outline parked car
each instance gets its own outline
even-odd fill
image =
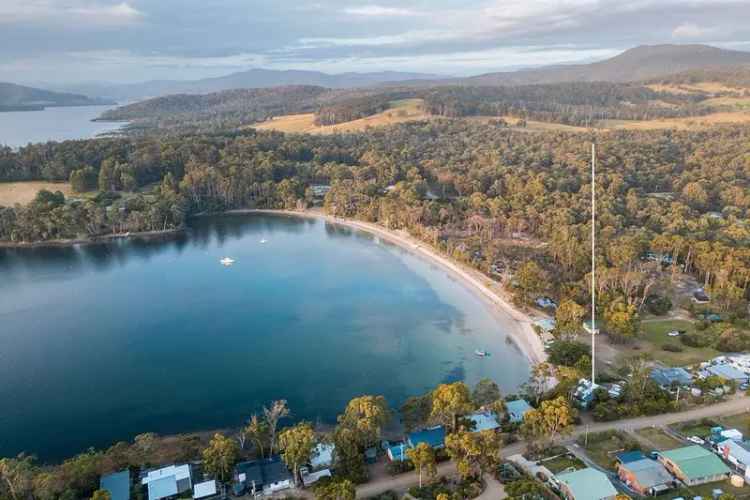
[[[680,331],[676,330],[672,330],[667,333],[667,336],[672,337],[677,337],[680,335]]]
[[[686,439],[694,444],[703,445],[705,444],[705,441],[699,437],[697,436],[691,436]]]

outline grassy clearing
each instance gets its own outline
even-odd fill
[[[646,441],[652,444],[657,450],[662,451],[669,450],[683,446],[683,443],[668,434],[659,428],[653,427],[647,427],[636,431],[636,434],[643,438]]]
[[[745,90],[741,88],[730,87],[718,82],[699,82],[701,83],[689,84],[655,84],[647,85],[648,88],[658,92],[666,92],[674,94],[700,94],[707,93],[711,94],[722,93],[737,93]]]
[[[628,130],[645,130],[664,129],[693,130],[700,129],[716,125],[734,123],[750,123],[750,112],[742,111],[727,111],[714,113],[703,116],[664,119],[644,120],[604,120],[603,127],[607,129]]]
[[[750,413],[742,413],[736,415],[718,417],[719,424],[727,428],[735,428],[744,434],[742,435],[750,438]]]
[[[713,426],[718,423],[708,419],[704,419],[699,421],[695,421],[685,422],[673,425],[672,428],[679,433],[685,436],[697,436],[705,439],[710,435],[710,431]]]
[[[587,444],[583,436],[576,441],[586,453],[590,459],[601,467],[614,471],[616,470],[615,461],[615,455],[620,452],[633,450],[641,448],[635,440],[624,433],[616,431],[589,434]]]
[[[313,113],[280,116],[252,126],[260,130],[273,130],[288,133],[328,134],[337,133],[360,132],[372,127],[378,127],[419,120],[432,119],[424,110],[422,99],[405,99],[391,102],[388,110],[371,116],[360,119],[328,126],[315,126]]]
[[[14,182],[0,183],[0,205],[5,206],[12,206],[16,204],[26,204],[33,200],[36,195],[40,190],[45,189],[53,192],[60,191],[67,197],[73,193],[69,183],[56,183],[40,181],[25,181],[23,182]]]
[[[670,337],[666,334],[673,330],[683,330],[690,333],[694,331],[694,326],[692,322],[685,320],[652,320],[643,322],[641,328],[641,335],[637,341],[631,345],[625,345],[620,348],[624,357],[629,357],[647,354],[654,360],[659,361],[669,366],[683,366],[702,362],[721,354],[713,348],[695,348],[684,345],[678,337]],[[665,345],[672,345],[682,349],[682,352],[676,352],[666,351],[661,348]]]
[[[562,455],[549,460],[545,460],[541,463],[554,474],[558,474],[570,470],[577,470],[586,468],[585,464],[579,459],[571,455]]]

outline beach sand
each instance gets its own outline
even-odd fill
[[[370,233],[399,246],[414,254],[422,257],[444,269],[480,298],[488,307],[498,322],[500,330],[508,334],[533,365],[548,360],[542,341],[533,328],[533,319],[529,315],[512,305],[507,295],[500,285],[478,271],[451,259],[429,245],[411,236],[405,231],[396,231],[387,229],[377,224],[350,219],[345,219],[331,216],[319,211],[266,210],[262,209],[241,209],[228,211],[227,214],[256,213],[279,214],[297,217],[307,217],[321,219],[331,223]]]

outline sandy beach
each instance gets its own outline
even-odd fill
[[[429,245],[411,236],[405,231],[390,230],[376,224],[350,219],[337,218],[317,211],[266,210],[262,209],[240,209],[225,212],[229,214],[256,213],[279,214],[297,217],[305,217],[322,219],[328,222],[370,233],[422,257],[447,271],[481,299],[488,307],[498,322],[500,330],[508,334],[532,364],[546,361],[547,357],[542,341],[533,328],[533,319],[527,314],[513,306],[501,286],[480,272],[451,259]]]

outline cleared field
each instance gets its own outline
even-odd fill
[[[27,181],[23,182],[16,182],[0,183],[0,205],[7,206],[12,206],[16,204],[26,204],[33,200],[37,193],[41,190],[45,189],[51,191],[61,191],[66,197],[72,195],[72,190],[69,183],[56,183],[40,181]]]
[[[710,93],[738,93],[743,91],[744,89],[735,87],[731,87],[718,82],[699,82],[701,83],[689,84],[655,84],[647,85],[648,88],[658,92],[667,92],[675,94]]]
[[[662,451],[669,450],[684,446],[682,442],[674,438],[666,433],[661,429],[653,427],[648,427],[637,430],[636,433],[647,442],[653,445],[657,450]]]
[[[616,120],[606,120],[603,125],[604,128],[611,129],[636,130],[670,129],[687,130],[701,129],[715,125],[735,123],[750,123],[750,112],[740,111],[734,112],[724,112],[714,113],[703,116],[679,118],[646,120],[640,121]]]
[[[406,100],[393,101],[390,108],[384,112],[360,119],[328,126],[319,126],[314,124],[314,113],[279,116],[268,121],[253,125],[252,127],[261,130],[272,130],[289,133],[331,134],[336,133],[361,132],[368,128],[385,126],[412,121],[416,121],[435,118],[425,112],[423,108],[423,101],[419,99],[404,99]]]

